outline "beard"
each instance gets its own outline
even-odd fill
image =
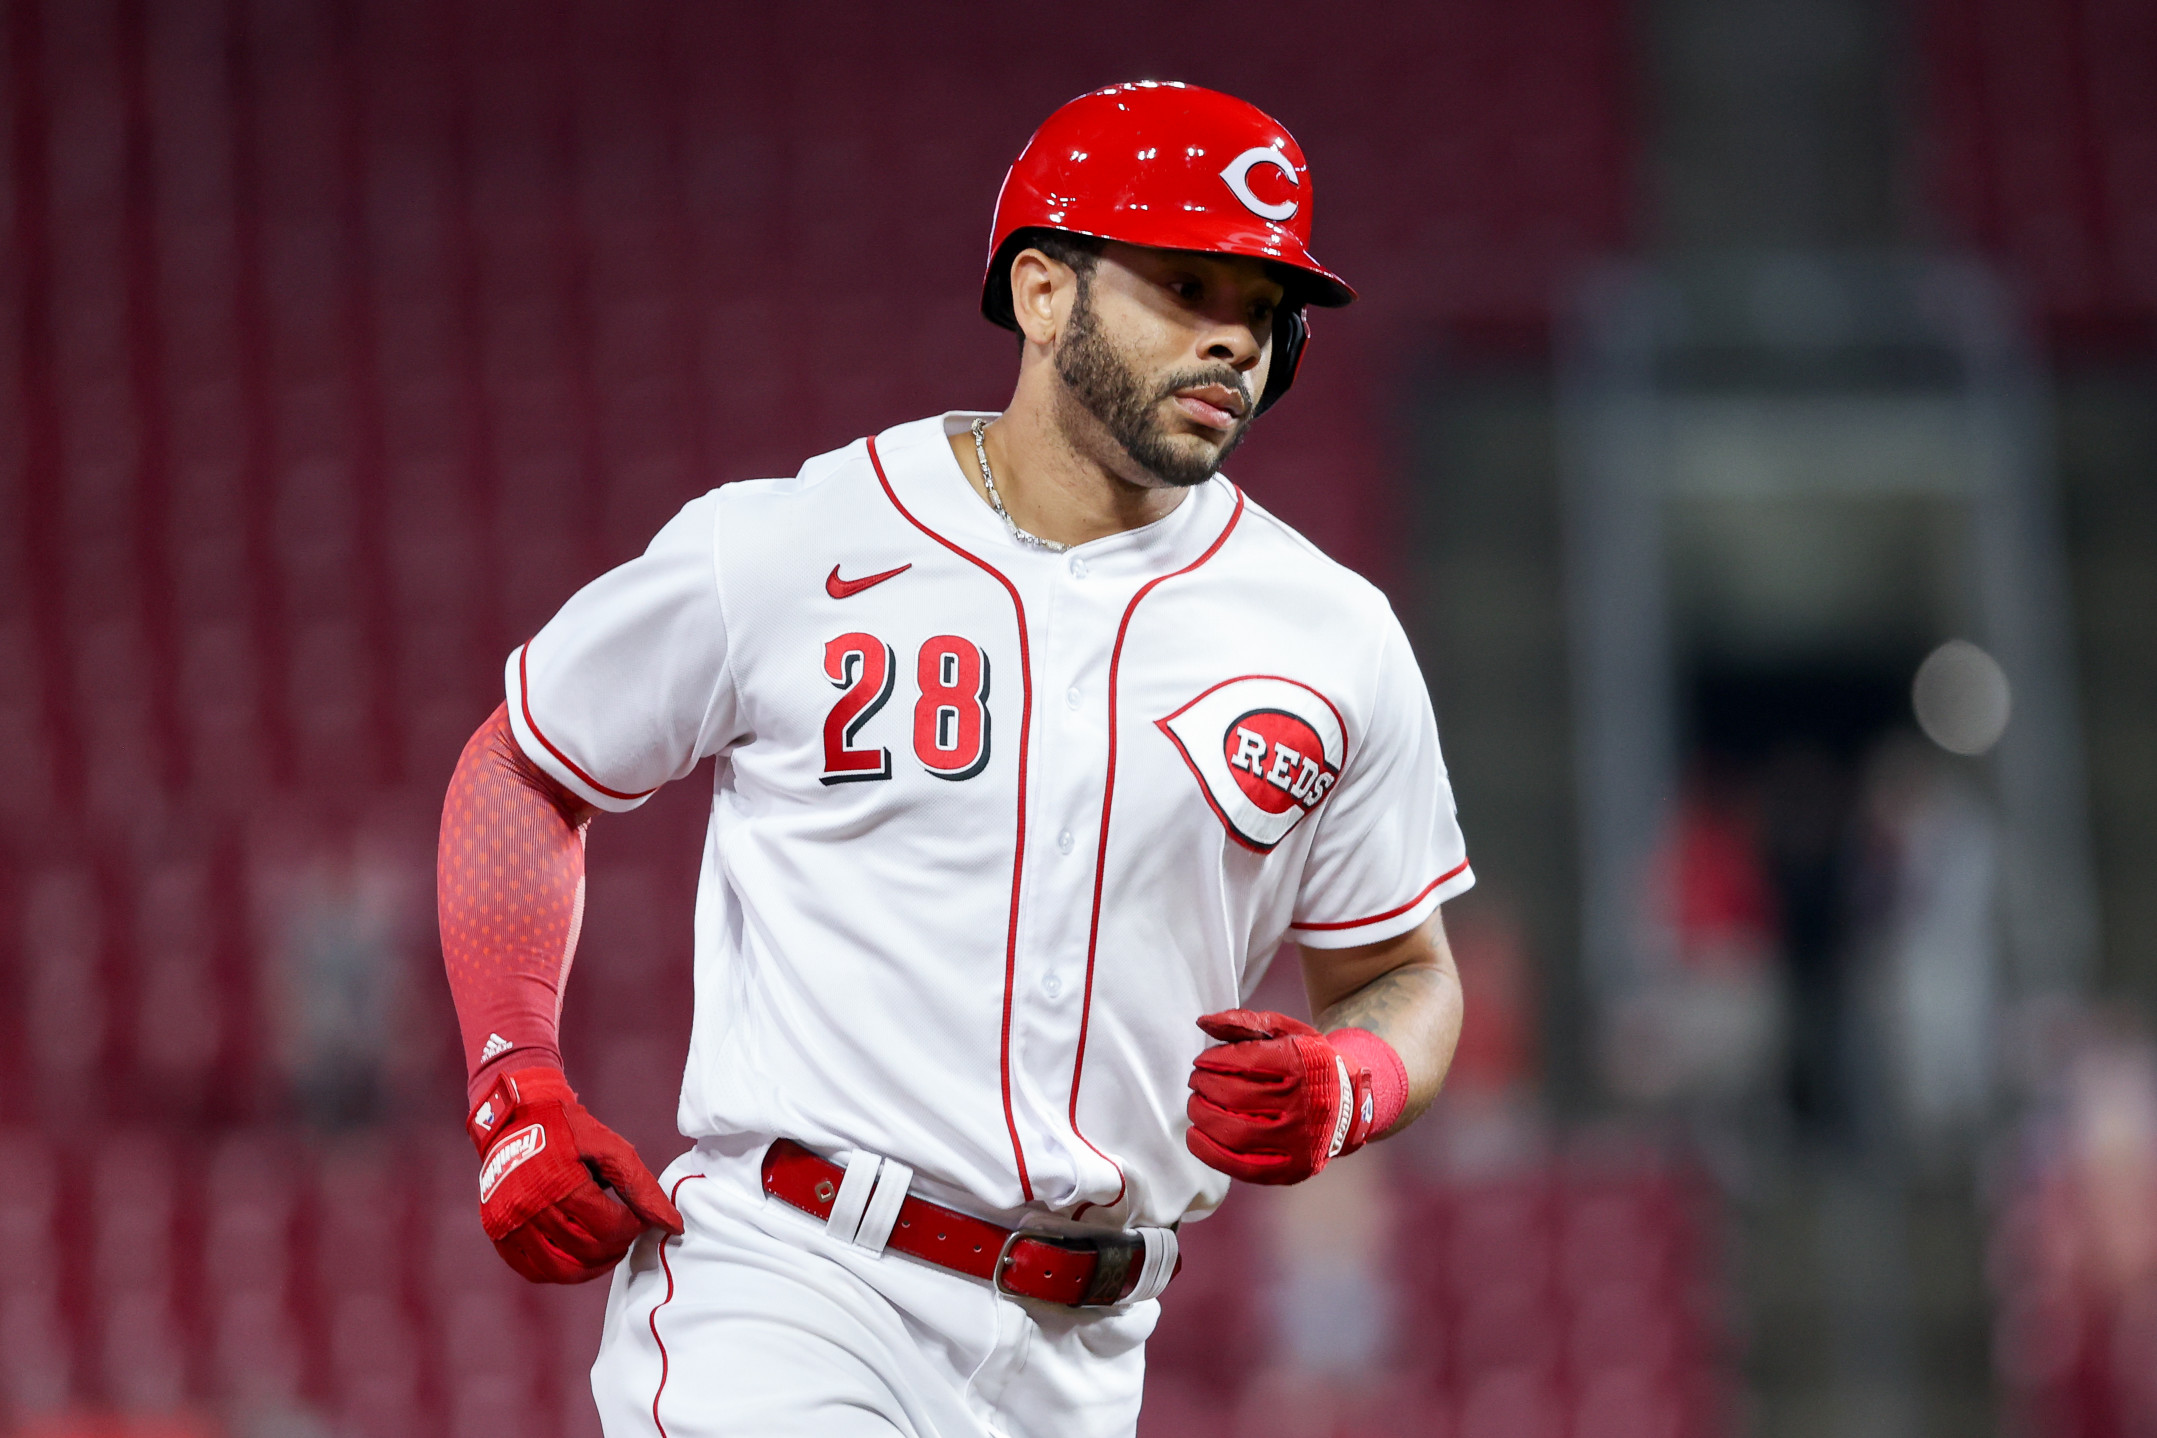
[[[1102,331],[1091,303],[1089,276],[1081,274],[1067,330],[1053,360],[1066,393],[1094,418],[1135,464],[1169,487],[1193,487],[1212,478],[1247,434],[1255,408],[1244,376],[1229,365],[1199,366],[1148,383]],[[1160,405],[1181,389],[1218,383],[1244,396],[1244,412],[1224,441],[1211,449],[1176,443]]]

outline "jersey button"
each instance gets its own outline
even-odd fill
[[[1061,977],[1053,972],[1045,975],[1042,981],[1042,989],[1049,998],[1054,999],[1060,996],[1063,987]]]
[[[1069,571],[1074,578],[1082,579],[1086,577],[1090,568],[1082,557],[1074,556],[1069,560]]]
[[[1061,854],[1067,855],[1072,852],[1075,844],[1075,839],[1072,831],[1066,829],[1059,834],[1056,841],[1057,847]]]
[[[1073,686],[1067,690],[1066,698],[1068,707],[1073,710],[1077,710],[1082,702],[1082,696],[1079,687]]]

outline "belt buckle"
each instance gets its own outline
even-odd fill
[[[993,1289],[1001,1295],[1014,1298],[1026,1298],[1030,1297],[1005,1286],[1004,1275],[1013,1249],[1018,1242],[1025,1239],[1037,1240],[1066,1251],[1073,1251],[1071,1241],[1058,1234],[1044,1230],[1020,1229],[1011,1230],[1001,1245],[991,1279]]]
[[[1003,1248],[997,1248],[997,1268],[993,1268],[988,1275],[988,1285],[1007,1298],[1025,1298],[1025,1294],[1003,1286],[1003,1271],[1012,1258],[1012,1250],[1023,1237],[1051,1237],[1041,1229],[1013,1229],[1003,1236]]]
[[[1003,1277],[1013,1249],[1021,1239],[1034,1239],[1066,1253],[1091,1253],[1096,1259],[1096,1268],[1085,1292],[1074,1302],[1049,1301],[1076,1308],[1115,1306],[1127,1280],[1131,1264],[1143,1253],[1143,1243],[1120,1234],[1092,1236],[1067,1235],[1044,1230],[1019,1229],[1011,1231],[1001,1245],[991,1281],[996,1292],[1016,1299],[1029,1297],[1006,1286]]]

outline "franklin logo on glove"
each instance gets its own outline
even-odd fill
[[[545,1148],[545,1131],[543,1126],[535,1124],[506,1137],[487,1151],[479,1182],[479,1197],[483,1204],[489,1200],[500,1183],[508,1174]]]

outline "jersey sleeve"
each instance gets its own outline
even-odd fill
[[[619,812],[635,808],[663,783],[685,776],[702,757],[719,752],[735,738],[738,706],[729,668],[726,629],[716,566],[717,491],[691,502],[659,532],[642,555],[604,574],[575,594],[539,633],[509,656],[504,680],[514,738],[528,757],[565,787],[598,809]]]
[[[1474,885],[1426,686],[1402,630],[1388,609],[1365,734],[1346,760],[1343,775],[1317,816],[1319,826],[1301,876],[1288,937],[1313,948],[1340,948],[1381,941],[1416,928],[1445,901]]]

